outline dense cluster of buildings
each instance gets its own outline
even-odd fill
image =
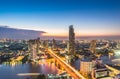
[[[47,55],[46,50],[47,48],[51,48],[53,51],[57,52],[57,55],[61,56],[59,57],[64,57],[66,58],[66,62],[69,64],[71,63],[71,59],[72,60],[76,57],[80,59],[80,73],[90,75],[92,79],[108,78],[110,73],[108,67],[107,69],[104,62],[105,61],[101,59],[100,60],[101,56],[110,56],[109,59],[111,59],[110,57],[114,55],[117,56],[119,56],[120,52],[120,40],[113,40],[115,41],[107,40],[75,40],[75,35],[73,25],[70,25],[69,28],[69,40],[54,40],[56,39],[48,40],[43,40],[39,38],[35,39],[27,40],[29,41],[5,39],[0,39],[0,57],[3,55],[4,52],[5,54],[7,50],[8,52],[6,53],[14,52],[18,51],[16,52],[18,53],[24,51],[28,51],[29,55],[29,59],[34,61],[39,60],[39,59],[48,57],[50,55]],[[2,52],[3,52],[2,55],[1,52]]]

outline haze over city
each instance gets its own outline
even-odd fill
[[[50,38],[51,37],[53,38],[58,37],[56,38],[67,37],[68,35],[68,27],[69,25],[73,25],[75,29],[76,38],[77,37],[90,37],[99,38],[97,37],[105,38],[105,36],[106,36],[112,39],[113,38],[118,39],[116,38],[120,38],[120,30],[119,32],[120,26],[120,4],[119,6],[120,1],[118,0],[1,0],[0,3],[0,26],[5,27],[3,26],[8,26],[8,28],[20,29],[31,30],[39,31],[43,31],[43,34],[38,35],[38,36]],[[5,38],[8,36],[4,36]]]

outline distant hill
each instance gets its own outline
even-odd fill
[[[29,30],[21,29],[11,28],[7,26],[0,26],[0,38],[5,38],[18,39],[32,39],[42,36],[42,33],[46,33],[47,32],[41,31]]]

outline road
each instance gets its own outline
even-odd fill
[[[87,79],[80,74],[80,73],[67,63],[58,56],[50,49],[48,49],[48,53],[54,58],[58,61],[56,62],[60,62],[59,63],[71,76],[75,79]]]

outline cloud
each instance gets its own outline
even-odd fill
[[[33,39],[38,37],[42,37],[42,34],[47,32],[44,31],[40,31],[30,30],[21,29],[11,28],[8,26],[0,26],[0,38],[5,38],[18,39]]]

